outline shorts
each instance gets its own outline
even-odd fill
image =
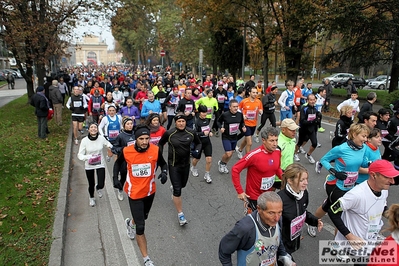
[[[256,130],[256,126],[250,127],[251,126],[246,126],[246,132],[244,134],[245,137],[249,136],[253,136]]]
[[[294,105],[292,108],[292,112],[293,114],[300,113],[301,109],[301,105],[296,106],[297,108],[297,109],[296,111]]]
[[[309,140],[311,141],[311,143],[312,147],[316,148],[317,146],[318,141],[317,140],[317,133],[316,131],[310,132],[305,128],[304,129],[300,128],[299,129],[299,135],[298,139],[297,146],[303,146],[301,145]]]
[[[326,184],[327,200],[323,203],[322,207],[323,211],[328,212],[328,210],[331,206],[333,204],[340,198],[345,195],[347,191],[344,191],[340,189],[335,185],[332,185]]]
[[[292,110],[286,110],[284,111],[280,111],[280,120],[282,121],[287,118],[292,118]]]
[[[83,123],[85,121],[85,117],[83,116],[73,116],[72,114],[72,121],[76,121],[80,123]]]
[[[173,189],[173,194],[176,198],[181,196],[181,189],[185,187],[188,181],[189,174],[190,168],[190,164],[189,164],[185,166],[179,166],[177,167],[169,165],[169,173],[170,179]]]
[[[236,140],[234,140],[222,139],[222,143],[225,151],[227,152],[230,151],[234,151],[236,147],[238,141]]]
[[[163,106],[161,109],[163,114],[163,112],[167,112],[166,107],[167,106]]]
[[[202,143],[202,149],[198,159],[202,158],[201,157],[202,152],[204,153],[205,157],[211,157],[212,155],[212,144],[210,141],[206,143]]]
[[[133,199],[129,198],[129,204],[132,216],[135,222],[137,231],[136,230],[137,235],[143,235],[144,233],[145,225],[145,221],[148,217],[149,212],[152,206],[153,201],[154,199],[155,193],[152,194],[142,199]]]

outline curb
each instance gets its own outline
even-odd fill
[[[64,166],[59,190],[55,217],[54,220],[52,236],[53,240],[51,246],[48,265],[53,266],[57,266],[64,265],[63,256],[64,258],[63,249],[65,240],[67,209],[67,200],[69,188],[69,182],[71,162],[72,156],[71,157],[72,147],[72,127],[70,127],[67,142],[66,149],[64,157]]]

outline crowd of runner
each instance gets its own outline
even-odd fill
[[[316,162],[312,155],[313,151],[322,145],[317,141],[317,134],[322,132],[322,113],[329,111],[332,88],[328,81],[313,94],[312,85],[299,78],[297,82],[286,81],[286,88],[276,100],[278,89],[275,82],[264,88],[261,81],[256,84],[254,74],[245,82],[241,78],[236,81],[229,75],[217,77],[212,74],[200,77],[182,72],[176,76],[169,67],[162,75],[154,71],[126,68],[105,67],[94,70],[70,68],[69,80],[50,81],[40,91],[41,97],[58,88],[56,95],[57,112],[62,112],[66,95],[70,95],[65,105],[72,112],[73,142],[79,146],[78,158],[84,161],[89,187],[89,206],[96,206],[95,189],[99,198],[103,197],[105,162],[114,157],[113,181],[119,201],[127,194],[132,217],[125,220],[128,237],[137,241],[146,266],[154,265],[147,252],[147,243],[144,232],[145,224],[156,193],[155,171],[161,166],[159,178],[163,185],[170,176],[172,199],[176,209],[178,222],[182,227],[188,223],[183,211],[182,190],[186,185],[190,174],[196,177],[202,172],[205,181],[211,185],[212,143],[220,137],[225,153],[216,161],[219,174],[230,174],[238,198],[244,202],[246,216],[220,241],[219,258],[223,265],[232,265],[231,255],[237,250],[238,265],[295,265],[292,254],[299,248],[302,229],[307,223],[309,235],[313,237],[323,228],[322,217],[328,213],[338,230],[336,239],[353,241],[350,246],[355,249],[359,242],[377,239],[381,224],[381,218],[385,213],[389,185],[398,184],[399,168],[399,105],[391,118],[389,109],[373,110],[376,94],[370,91],[366,102],[360,109],[356,91],[352,91],[351,98],[338,105],[340,115],[335,132],[331,132],[332,149]],[[313,215],[307,209],[310,197],[307,189],[309,172],[300,163],[299,153],[304,154],[309,163],[315,164],[316,174],[324,167],[329,173],[325,182],[326,199]],[[241,186],[240,173],[247,168],[245,189]],[[203,153],[205,157],[205,169],[198,169],[197,165]],[[240,161],[231,166],[227,165],[235,152]],[[168,147],[167,160],[162,157],[166,143]],[[386,148],[382,157],[378,149],[381,144]],[[303,147],[310,139],[311,145],[307,152]],[[275,110],[280,108],[280,118],[277,122]],[[252,150],[253,141],[262,145]],[[107,155],[103,156],[103,147],[107,147]],[[59,114],[54,114],[61,125]],[[354,123],[356,116],[360,121]]]

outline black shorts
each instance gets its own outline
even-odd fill
[[[327,196],[328,196],[325,202],[323,203],[322,207],[323,211],[328,212],[328,210],[331,206],[333,204],[340,198],[345,195],[347,191],[344,191],[340,189],[335,185],[332,185],[326,184],[326,188]]]
[[[294,106],[293,105],[292,112],[293,114],[297,114],[296,113],[301,111],[301,105],[295,107],[297,107],[297,109],[296,111]]]
[[[135,222],[137,231],[137,235],[144,235],[145,221],[147,219],[154,199],[155,193],[153,193],[147,197],[140,199],[133,199],[129,198],[129,204],[132,216]]]
[[[202,143],[202,149],[198,159],[202,158],[201,157],[202,152],[204,153],[205,157],[211,157],[212,155],[212,143],[209,141],[210,142]]]
[[[85,117],[83,116],[73,116],[72,114],[72,121],[76,121],[80,123],[83,123],[85,121]]]
[[[189,164],[185,166],[179,166],[177,167],[169,165],[169,173],[170,179],[173,189],[173,195],[177,197],[180,197],[181,193],[181,189],[185,187],[188,181],[189,174],[190,168],[190,164]]]
[[[310,132],[305,128],[299,128],[299,135],[298,139],[297,146],[302,146],[303,143],[308,141],[309,139],[311,142],[312,147],[316,148],[317,146],[317,131]]]

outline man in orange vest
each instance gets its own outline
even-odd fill
[[[129,205],[133,219],[127,218],[125,222],[127,229],[127,234],[130,239],[134,239],[137,233],[137,243],[142,254],[145,266],[153,266],[154,264],[149,257],[147,251],[147,241],[144,233],[145,225],[145,221],[147,218],[153,202],[156,190],[155,173],[158,165],[161,166],[161,173],[158,177],[163,185],[167,180],[167,165],[158,147],[150,143],[150,129],[146,126],[139,126],[135,132],[135,144],[125,147],[123,150],[124,157],[127,163],[128,172],[124,188],[129,198]]]

